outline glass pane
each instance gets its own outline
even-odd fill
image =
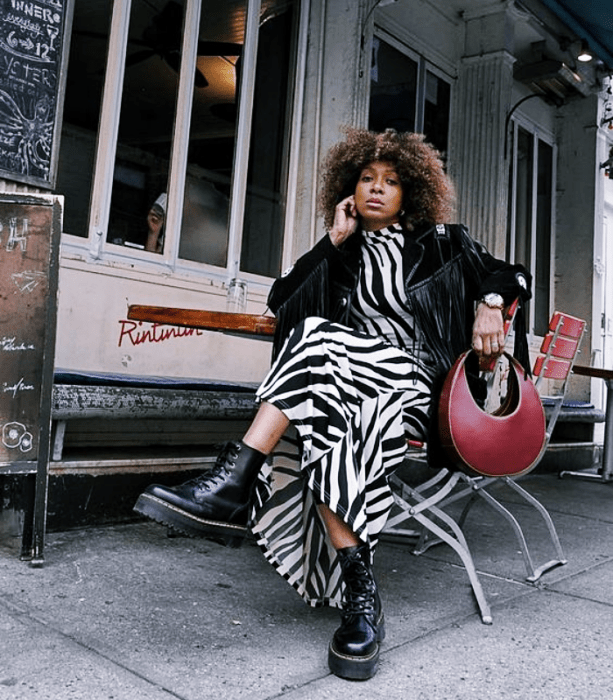
[[[423,131],[428,141],[436,147],[442,154],[446,154],[448,147],[448,139],[450,112],[450,99],[451,89],[449,84],[427,70],[426,76],[424,115],[424,127]]]
[[[65,195],[65,208],[63,218],[63,230],[72,235],[87,237],[87,229],[97,133],[100,113],[112,4],[111,0],[100,0],[94,4],[87,0],[76,0],[75,4],[66,87],[61,146],[59,157],[56,192]]]
[[[241,61],[247,6],[246,0],[227,0],[222,3],[211,0],[202,0],[197,67],[197,80],[192,107],[188,164],[179,256],[184,259],[225,267],[227,261],[229,202],[236,135],[237,103],[237,86],[240,79]]]
[[[539,335],[545,335],[549,322],[551,258],[552,199],[553,195],[553,148],[539,139],[538,146],[537,192],[536,239],[536,262],[534,307],[535,311],[535,332]]]
[[[114,172],[107,242],[159,252],[163,250],[163,222],[171,145],[175,112],[183,21],[184,1],[134,0],[131,10],[115,166]]]
[[[289,133],[288,116],[293,25],[293,10],[287,4],[282,10],[270,12],[260,27],[259,36],[247,192],[240,265],[241,271],[272,277],[280,275],[283,232],[286,170]]]
[[[532,221],[533,176],[533,136],[524,129],[519,128],[517,149],[516,220],[515,231],[516,235],[514,257],[515,262],[524,264],[527,268],[531,270],[531,243]]]
[[[393,128],[400,132],[414,131],[416,122],[416,104],[418,67],[416,62],[378,37],[374,37],[371,71],[371,87],[369,114],[369,130],[382,131],[388,128]]]

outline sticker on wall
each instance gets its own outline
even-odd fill
[[[19,448],[23,453],[30,451],[33,446],[33,434],[27,430],[26,426],[18,422],[9,422],[2,427],[2,442],[4,446],[10,449],[15,449]]]

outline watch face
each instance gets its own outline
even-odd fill
[[[484,296],[483,300],[488,306],[493,307],[504,307],[504,300],[502,296],[498,294],[494,293],[489,293]]]

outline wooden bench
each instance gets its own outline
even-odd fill
[[[134,426],[133,435],[141,433],[142,437],[133,440],[134,446],[164,443],[164,435],[168,445],[180,444],[182,438],[172,439],[173,434],[180,433],[186,425],[193,424],[191,435],[204,434],[200,440],[210,444],[216,442],[215,433],[224,434],[233,422],[239,424],[241,432],[256,412],[255,393],[258,384],[102,373],[59,371],[55,372],[52,405],[52,438],[50,472],[101,469],[120,470],[122,463],[125,468],[152,467],[152,459],[150,455],[118,457],[114,460],[100,456],[84,460],[64,461],[66,439],[72,425],[75,431],[90,435],[91,453],[98,445],[102,451],[106,440],[116,434],[115,442],[120,446],[129,442],[129,438],[123,438],[119,429],[129,425]],[[166,457],[157,461],[164,462],[169,469],[173,463]],[[184,430],[186,442],[190,440],[190,431]],[[180,462],[184,465],[191,460],[181,456]],[[192,461],[201,463],[202,459],[195,457]],[[207,431],[213,423],[217,428]],[[80,441],[87,443],[87,437]]]
[[[585,467],[595,465],[600,459],[601,446],[594,441],[594,426],[599,423],[604,423],[606,419],[605,411],[594,408],[592,403],[576,401],[568,401],[563,404],[551,439],[548,445],[546,454],[540,466],[540,470],[563,472],[570,465]],[[545,413],[548,419],[551,408],[544,400]]]

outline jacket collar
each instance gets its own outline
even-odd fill
[[[433,226],[426,226],[415,232],[405,232],[405,245],[403,251],[403,261],[405,273],[405,284],[409,283],[424,258],[425,249],[425,245],[434,228]]]

